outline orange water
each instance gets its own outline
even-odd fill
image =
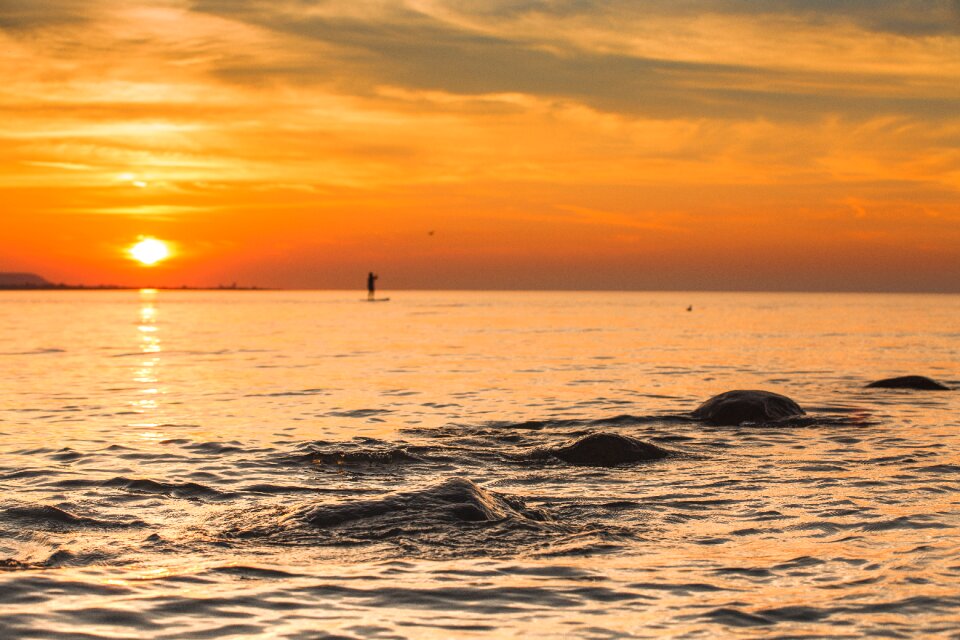
[[[864,390],[871,379],[918,372],[959,388],[960,296],[809,294],[392,292],[390,303],[368,304],[352,292],[158,292],[9,292],[0,294],[0,557],[11,567],[0,576],[0,637],[32,637],[75,630],[96,637],[246,637],[323,637],[323,633],[360,637],[520,636],[558,637],[770,635],[849,636],[882,633],[935,636],[955,633],[960,619],[958,397],[956,393]],[[678,418],[715,393],[738,388],[767,389],[793,397],[815,420],[802,426],[712,427]],[[607,469],[524,459],[525,452],[555,445],[590,431],[616,432],[657,443],[678,454],[664,461]],[[518,500],[545,516],[542,522],[509,515],[496,522],[447,522],[426,496],[453,477],[468,479],[497,499]],[[310,526],[302,513],[354,501],[365,517],[333,528]],[[411,496],[399,513],[378,516],[370,506],[397,493]]]

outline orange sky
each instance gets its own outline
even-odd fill
[[[128,0],[4,0],[0,7],[0,271],[34,271],[54,281],[140,285],[220,284],[363,289],[366,271],[377,270],[382,288],[758,289],[960,291],[960,2],[952,0],[702,0],[486,0]],[[151,269],[136,265],[123,251],[142,235],[173,242],[176,257]]]

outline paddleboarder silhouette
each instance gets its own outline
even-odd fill
[[[367,279],[368,300],[374,300],[375,296],[375,282],[378,278],[378,276],[372,272],[369,272]]]

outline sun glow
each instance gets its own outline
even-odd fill
[[[171,254],[169,246],[163,241],[153,238],[145,238],[134,245],[128,250],[131,258],[145,266],[152,266],[170,257]]]

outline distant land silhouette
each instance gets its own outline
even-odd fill
[[[43,288],[52,286],[52,284],[40,276],[32,273],[6,273],[0,272],[0,287],[7,288]]]
[[[168,286],[160,287],[154,286],[148,287],[112,285],[108,284],[91,286],[60,283],[53,283],[36,274],[25,273],[0,272],[0,290],[137,290],[146,288],[166,290],[200,290],[204,291],[219,290],[265,290],[260,287],[242,287],[234,283],[230,285],[220,285],[216,287],[197,287],[184,285],[177,287]]]

